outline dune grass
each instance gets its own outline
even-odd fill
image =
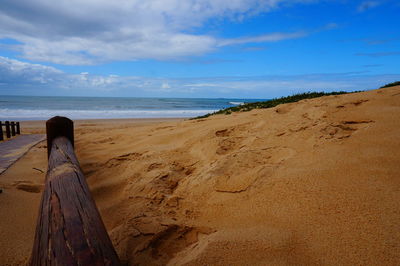
[[[296,94],[289,96],[272,99],[272,100],[256,102],[248,103],[242,105],[231,107],[217,111],[213,113],[209,113],[205,115],[196,117],[191,119],[197,119],[206,118],[213,115],[223,114],[228,115],[234,112],[244,112],[256,109],[272,108],[280,104],[291,103],[306,99],[318,98],[324,96],[345,94],[350,93],[361,92],[359,91],[350,92],[342,91],[337,91],[335,92],[328,92],[330,93],[322,92],[311,92]],[[390,83],[383,86],[380,88],[385,88],[389,87],[398,86],[400,85],[400,81],[395,81],[397,82]]]
[[[196,117],[191,119],[197,119],[206,118],[212,115],[224,114],[228,115],[234,112],[246,112],[255,109],[260,109],[271,108],[276,106],[280,104],[291,103],[306,99],[318,98],[318,97],[334,95],[346,94],[350,92],[341,91],[336,92],[331,92],[327,93],[323,92],[311,92],[296,94],[289,96],[274,99],[266,101],[247,103],[242,105],[231,107],[201,116]]]
[[[400,85],[400,81],[395,81],[397,82],[390,83],[383,86],[380,88],[386,88],[390,87],[399,86]]]

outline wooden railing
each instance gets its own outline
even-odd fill
[[[48,167],[38,218],[34,243],[30,261],[30,265],[119,265],[120,261],[108,235],[105,227],[88,187],[74,152],[73,122],[66,117],[55,117],[47,121],[46,126],[47,131]]]
[[[0,120],[0,141],[4,140],[3,131],[3,126],[5,129],[6,137],[9,138],[18,134],[19,136],[20,132],[20,124],[19,122],[9,121],[5,121],[3,124]]]

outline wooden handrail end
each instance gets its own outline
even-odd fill
[[[73,147],[74,145],[74,132],[73,121],[68,118],[59,116],[55,116],[47,121],[46,124],[47,143],[47,147],[48,157],[50,156],[53,140],[61,136],[66,137],[71,143]]]

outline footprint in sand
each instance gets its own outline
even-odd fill
[[[359,99],[361,100],[356,100],[354,101],[341,104],[337,105],[336,108],[344,108],[349,105],[358,106],[364,103],[370,101],[365,99]]]
[[[133,153],[129,153],[118,156],[110,159],[106,162],[103,164],[107,167],[115,167],[120,165],[124,162],[127,161],[131,161],[139,159],[142,155],[141,153],[131,152]]]
[[[13,186],[18,189],[23,191],[33,193],[38,193],[42,191],[43,185],[35,184],[29,181],[17,181],[13,183]]]
[[[321,138],[330,139],[343,139],[348,138],[358,130],[359,130],[368,126],[367,125],[374,122],[373,120],[348,120],[338,123],[332,123],[321,129],[321,133],[323,133],[323,135],[319,137]]]
[[[222,155],[226,154],[231,151],[238,147],[238,143],[233,139],[231,138],[228,138],[221,140],[217,149],[216,152],[218,155]]]
[[[162,225],[162,230],[158,230],[155,232],[141,238],[138,237],[136,241],[133,239],[136,243],[135,255],[136,261],[146,261],[148,264],[148,257],[156,258],[158,263],[165,265],[178,253],[190,247],[199,241],[199,235],[209,235],[215,232],[215,230],[202,227],[198,228],[184,225],[170,224]]]
[[[217,137],[228,137],[232,131],[232,129],[224,129],[222,130],[216,131],[215,134]]]
[[[239,147],[243,139],[242,134],[242,132],[247,132],[247,126],[246,124],[242,124],[237,126],[221,130],[219,130],[215,132],[215,136],[216,136],[221,139],[218,144],[218,148],[216,150],[216,154],[220,155],[224,155],[229,153],[233,151]]]
[[[153,163],[149,165],[147,169],[147,172],[149,172],[155,169],[162,168],[163,166],[163,164],[161,163]]]
[[[245,151],[227,156],[221,164],[216,168],[212,170],[211,174],[216,176],[214,188],[217,192],[236,193],[244,192],[256,182],[258,178],[263,177],[270,176],[274,170],[282,163],[289,158],[293,156],[296,152],[292,149],[285,147],[272,147],[264,149]],[[247,169],[244,172],[243,169]]]
[[[293,109],[293,106],[290,104],[284,104],[286,105],[278,106],[275,111],[275,112],[279,114],[285,114],[289,112]]]

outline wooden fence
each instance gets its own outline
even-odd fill
[[[18,134],[19,136],[20,132],[20,124],[19,122],[9,121],[5,121],[3,124],[0,120],[0,141],[4,140],[3,131],[3,126],[5,129],[6,137],[9,138]]]
[[[54,117],[46,122],[47,135],[48,167],[38,218],[34,243],[30,261],[30,265],[120,265],[120,261],[108,235],[105,227],[88,187],[74,152],[74,145],[73,122],[66,117]]]

